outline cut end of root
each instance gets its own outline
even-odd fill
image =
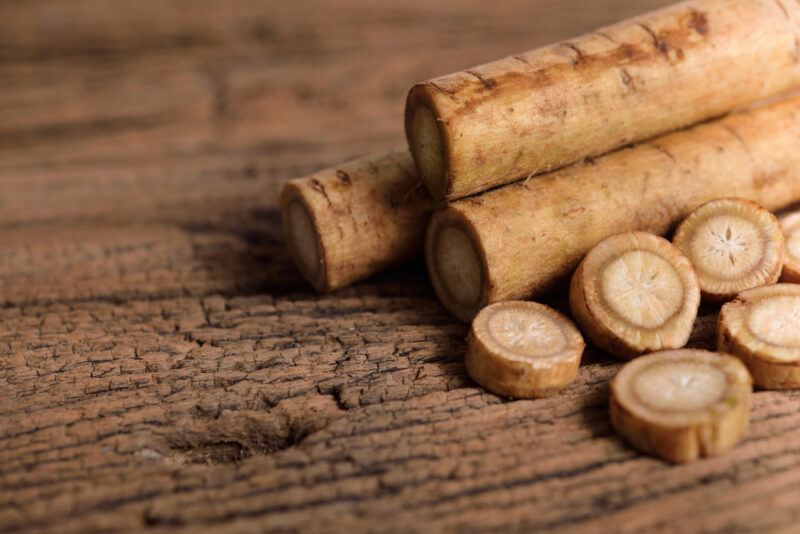
[[[427,105],[420,105],[413,112],[409,133],[410,147],[421,179],[433,198],[440,200],[444,199],[447,193],[444,166],[444,146],[438,122],[432,110]]]
[[[721,453],[735,445],[746,430],[749,420],[751,385],[747,369],[736,359],[725,355],[697,350],[674,350],[648,355],[626,364],[612,381],[610,407],[612,423],[617,432],[638,449],[673,462],[685,462]]]
[[[325,289],[324,285],[325,273],[320,251],[319,237],[311,217],[306,207],[299,199],[295,198],[283,206],[283,221],[289,248],[295,262],[306,279],[313,285],[316,290],[321,291]]]
[[[584,347],[583,339],[575,326],[565,317],[549,307],[531,302],[512,301],[496,303],[483,309],[473,321],[465,363],[468,372],[475,381],[492,392],[512,398],[536,398],[553,394],[573,381],[577,373]]]
[[[718,350],[728,352],[737,356],[745,363],[753,376],[756,385],[765,389],[787,389],[800,388],[800,286],[792,284],[778,284],[753,289],[742,293],[733,301],[723,306],[720,314],[719,327]]]
[[[673,242],[685,253],[696,269],[703,295],[711,300],[722,301],[730,300],[742,291],[775,282],[779,279],[784,259],[784,239],[778,222],[774,215],[752,202],[739,199],[720,199],[706,203],[688,216],[678,229]]]
[[[427,258],[431,279],[438,296],[447,309],[461,320],[467,321],[472,319],[482,306],[484,298],[483,291],[483,267],[481,257],[467,232],[457,226],[432,224],[427,249]]]
[[[790,283],[800,283],[800,212],[794,212],[781,218],[780,223],[785,239],[786,253],[781,280]]]
[[[588,254],[573,277],[570,293],[572,311],[584,332],[598,347],[618,357],[630,358],[655,350],[680,348],[688,341],[700,301],[699,285],[691,265],[678,249],[665,240],[652,234],[634,232],[611,237],[601,242]]]

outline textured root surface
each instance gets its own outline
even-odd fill
[[[744,443],[729,454],[686,468],[673,468],[632,451],[615,436],[607,419],[607,381],[620,366],[590,350],[574,384],[556,398],[507,403],[476,388],[463,371],[466,329],[439,307],[420,264],[406,266],[326,297],[315,296],[296,270],[281,239],[277,195],[283,181],[355,156],[395,146],[403,137],[398,119],[407,83],[587,30],[658,2],[544,1],[465,2],[455,8],[434,2],[370,2],[369,17],[343,17],[364,9],[364,2],[271,2],[209,0],[198,10],[168,0],[2,2],[0,6],[0,354],[0,532],[90,532],[115,530],[254,531],[392,528],[572,532],[582,529],[648,531],[668,526],[677,530],[790,529],[796,525],[800,454],[800,393],[756,392],[751,429]],[[711,349],[716,317],[704,316],[695,329],[692,344]]]

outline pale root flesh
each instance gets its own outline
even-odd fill
[[[321,263],[320,252],[321,245],[313,222],[307,210],[300,200],[293,200],[288,205],[286,212],[286,219],[284,223],[287,231],[288,242],[292,244],[298,266],[307,279],[318,285],[324,268]]]
[[[481,295],[478,302],[466,306],[449,297],[435,270],[430,270],[438,296],[449,311],[463,320],[470,320],[483,306],[506,300],[535,299],[563,287],[588,251],[604,238],[627,231],[645,231],[661,235],[672,232],[678,223],[705,202],[734,195],[755,202],[771,211],[782,209],[800,200],[800,117],[800,99],[796,98],[778,104],[732,115],[545,175],[453,202],[433,215],[426,242],[428,267],[437,262],[434,238],[444,226],[456,225],[468,232],[470,245],[481,264]]]
[[[551,395],[564,388],[574,380],[578,370],[584,347],[583,339],[575,326],[565,317],[551,308],[537,303],[517,301],[494,304],[482,310],[474,320],[468,341],[465,363],[468,373],[478,384],[499,395],[514,398],[537,398]]]
[[[678,228],[673,241],[691,261],[697,272],[703,296],[713,301],[726,301],[732,299],[741,291],[777,282],[780,276],[784,260],[784,239],[778,220],[773,214],[756,204],[742,199],[727,198],[708,202],[690,214]]]
[[[610,417],[616,432],[637,449],[672,462],[681,463],[719,454],[733,447],[741,438],[747,429],[750,414],[751,380],[747,370],[741,362],[730,356],[698,350],[686,349],[660,352],[641,357],[625,365],[611,382],[610,397]]]
[[[440,299],[449,310],[456,310],[455,315],[463,321],[470,321],[481,307],[481,303],[484,299],[484,265],[479,250],[468,231],[455,220],[447,224],[429,227],[426,239],[426,247],[429,251],[426,258],[430,279]]]
[[[587,337],[598,347],[619,358],[629,359],[651,351],[680,348],[685,345],[691,333],[700,300],[699,286],[692,266],[676,247],[660,237],[642,232],[632,232],[611,237],[602,241],[588,254],[575,273],[570,288],[570,302],[574,317]]]
[[[420,106],[415,110],[411,127],[413,133],[412,137],[414,144],[412,149],[417,155],[417,167],[421,178],[427,188],[435,198],[441,198],[445,196],[445,177],[443,153],[444,147],[436,118],[430,108],[426,106]]]
[[[781,0],[689,0],[576,38],[417,84],[410,90],[406,105],[406,133],[417,165],[436,199],[455,199],[559,167],[721,115],[800,85],[800,64],[797,60],[797,21],[800,17],[800,3]],[[420,119],[419,108],[430,110],[433,118]]]
[[[290,253],[304,276],[317,291],[332,291],[372,275],[392,265],[418,255],[423,248],[425,229],[434,204],[416,176],[410,154],[405,150],[395,150],[368,156],[317,172],[307,177],[289,181],[284,185],[280,200],[285,236]]]
[[[750,371],[757,386],[766,389],[789,389],[800,388],[800,286],[792,284],[777,284],[742,292],[736,299],[722,307],[718,328],[718,350],[734,354],[742,360]]]
[[[781,277],[781,281],[791,283],[800,283],[800,212],[796,212],[783,216],[780,221],[781,227],[784,234],[786,245],[786,252],[783,270]]]

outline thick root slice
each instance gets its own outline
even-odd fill
[[[494,304],[483,309],[474,319],[469,338],[465,362],[468,373],[478,384],[497,394],[514,398],[534,398],[552,395],[575,380],[584,348],[583,338],[571,321],[551,308],[534,302],[508,301]]]
[[[737,358],[705,351],[684,349],[660,352],[639,358],[625,365],[612,381],[610,391],[610,418],[615,431],[637,449],[672,462],[681,463],[719,454],[733,447],[746,431],[750,415],[751,379],[745,367]]]
[[[777,282],[781,274],[784,258],[784,238],[777,218],[771,213],[753,202],[741,199],[718,199],[704,204],[687,217],[677,230],[673,241],[691,261],[697,273],[703,297],[716,301],[727,301],[735,297],[741,291]]]
[[[780,220],[780,224],[785,238],[786,251],[781,281],[796,284],[800,283],[800,211],[783,216]]]
[[[724,305],[720,313],[718,331],[718,350],[735,355],[741,359],[750,371],[757,386],[766,389],[783,389],[800,388],[800,286],[792,284],[778,284],[744,291],[733,301]]]
[[[677,248],[663,238],[645,232],[631,232],[607,238],[590,251],[573,276],[570,291],[570,302],[573,313],[584,334],[598,347],[617,357],[629,359],[647,352],[684,347],[689,338],[700,302],[700,292],[697,278],[690,262]]]

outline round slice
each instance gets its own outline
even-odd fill
[[[660,352],[642,357],[626,364],[610,383],[610,418],[615,431],[637,449],[672,462],[681,463],[719,454],[733,447],[746,431],[750,415],[751,379],[745,366],[738,360],[730,356],[705,351],[686,349]]]
[[[514,398],[535,398],[551,395],[572,382],[577,373],[584,348],[583,338],[571,321],[556,311],[544,305],[531,302],[510,301],[497,303],[484,308],[474,319],[469,337],[465,362],[468,373],[478,384],[497,394]]]
[[[800,388],[800,286],[792,284],[776,284],[743,292],[733,301],[724,305],[720,313],[718,331],[718,350],[738,356],[749,369],[757,386],[766,389],[785,389]]]
[[[305,277],[317,291],[324,291],[326,276],[320,237],[312,217],[306,206],[299,196],[294,193],[292,200],[285,205],[282,210],[283,225],[286,236],[287,245],[294,260]]]
[[[789,283],[800,284],[800,211],[781,216],[780,223],[785,239],[785,256],[782,276],[781,281]]]
[[[721,199],[708,202],[689,215],[677,229],[673,243],[680,248],[693,264],[697,273],[703,297],[713,301],[723,302],[732,299],[741,291],[777,282],[781,274],[784,258],[784,238],[777,218],[767,210],[752,202],[740,199]]]
[[[590,251],[573,276],[570,291],[570,302],[573,314],[584,334],[598,347],[619,358],[629,359],[656,350],[680,348],[686,344],[692,331],[700,301],[699,285],[691,263],[680,251],[668,241],[652,234],[641,232],[631,232],[604,239]]]

